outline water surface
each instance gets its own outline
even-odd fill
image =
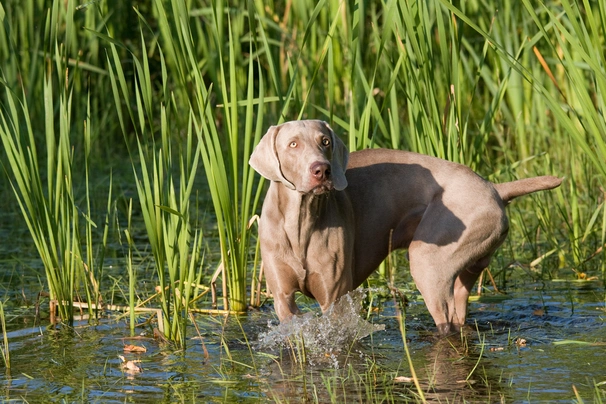
[[[344,341],[342,351],[325,353],[326,361],[321,361],[322,353],[316,350],[304,365],[298,352],[287,345],[262,346],[262,339],[277,328],[275,318],[270,306],[238,318],[195,316],[201,335],[191,327],[186,351],[179,351],[153,338],[149,326],[139,329],[139,339],[130,339],[126,322],[112,314],[95,325],[78,324],[72,329],[53,330],[45,326],[21,327],[28,310],[16,309],[8,312],[12,366],[1,378],[4,400],[39,402],[63,401],[112,402],[306,402],[350,402],[415,401],[418,397],[404,351],[395,305],[389,295],[374,299],[373,306],[381,307],[367,318],[370,334],[359,341]],[[538,284],[526,284],[500,299],[471,303],[470,326],[464,337],[436,338],[431,319],[422,302],[413,299],[406,310],[407,339],[414,366],[426,399],[444,402],[569,402],[575,398],[575,390],[590,403],[596,394],[604,396],[604,385],[595,385],[606,381],[606,349],[604,338],[603,290],[598,282],[551,282]],[[125,369],[120,356],[136,362],[142,371],[134,374]],[[145,346],[146,353],[123,352],[126,344]],[[341,322],[345,331],[352,322],[361,324],[350,312]],[[335,339],[333,328],[323,335]],[[307,309],[313,313],[316,306],[308,304]]]

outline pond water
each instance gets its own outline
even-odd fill
[[[374,310],[343,313],[337,317],[345,324],[369,325],[369,335],[357,342],[345,341],[340,352],[312,352],[303,364],[295,341],[292,345],[261,344],[260,340],[278,329],[273,311],[268,305],[241,317],[196,316],[198,332],[192,325],[186,350],[179,351],[154,339],[150,329],[142,327],[137,338],[131,339],[126,321],[113,314],[93,325],[83,322],[70,329],[54,330],[44,326],[31,327],[31,310],[15,306],[7,311],[10,350],[12,367],[1,376],[2,399],[6,401],[49,402],[245,402],[415,402],[420,400],[404,350],[395,304],[389,296],[375,293],[371,306]],[[426,400],[444,402],[568,402],[580,397],[589,402],[606,399],[606,353],[604,291],[600,282],[554,282],[521,284],[499,299],[489,298],[470,303],[470,328],[464,334],[445,339],[435,338],[432,320],[422,302],[413,297],[406,310],[406,336],[413,366]],[[141,353],[125,352],[125,345],[143,346],[147,350]],[[309,311],[318,310],[315,305],[302,302]],[[335,338],[333,329],[325,332],[327,338]],[[369,313],[368,323],[357,315]]]

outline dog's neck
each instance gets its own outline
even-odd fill
[[[302,235],[307,235],[311,234],[310,227],[315,226],[316,222],[324,213],[330,199],[334,198],[334,191],[318,195],[311,193],[302,193],[287,188],[281,184],[276,184],[280,205],[285,204],[281,210],[285,222],[285,226],[292,230],[296,229],[297,239],[301,239]]]
[[[279,214],[282,218],[283,222],[283,227],[294,255],[300,260],[303,267],[306,267],[307,251],[312,235],[317,234],[319,226],[323,226],[326,221],[325,215],[328,214],[327,209],[330,200],[335,198],[335,191],[317,195],[310,193],[304,194],[287,188],[278,182],[271,185],[276,188],[279,210]]]

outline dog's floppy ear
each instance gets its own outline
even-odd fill
[[[334,186],[336,190],[340,191],[346,188],[348,184],[345,175],[346,168],[348,163],[349,153],[345,145],[338,137],[327,123],[324,123],[331,134],[333,147],[331,166],[331,174]]]
[[[279,160],[276,149],[276,138],[280,130],[281,126],[271,126],[265,135],[261,139],[255,148],[249,160],[249,165],[262,176],[272,181],[282,182],[287,188],[295,190],[295,186],[283,176]]]

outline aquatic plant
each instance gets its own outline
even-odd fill
[[[44,96],[41,100],[44,105],[45,129],[45,168],[40,168],[39,146],[33,128],[29,107],[24,90],[20,98],[12,89],[5,87],[7,108],[0,110],[0,136],[8,161],[5,170],[10,170],[11,186],[45,269],[46,277],[51,299],[51,315],[53,319],[55,303],[61,321],[71,324],[73,320],[73,305],[78,293],[84,293],[89,303],[97,303],[99,299],[98,281],[96,277],[92,247],[92,227],[97,226],[92,222],[88,190],[88,163],[84,164],[84,183],[87,206],[82,211],[78,205],[73,173],[81,169],[74,166],[74,151],[71,139],[72,124],[72,93],[70,89],[68,68],[60,63],[66,57],[61,53],[61,47],[55,42],[53,57],[57,62],[55,70],[49,61],[47,72],[44,76]],[[90,120],[85,120],[80,128],[80,133],[83,139],[85,162],[89,161],[87,157],[90,153]],[[85,237],[81,236],[80,219],[88,222]],[[83,256],[82,244],[86,239],[88,257]],[[55,79],[60,83],[58,90],[53,83]],[[92,312],[95,305],[91,304],[88,309]],[[54,105],[58,98],[59,105]]]
[[[512,48],[510,32],[516,29],[521,19],[508,7],[504,8],[506,20],[511,26],[502,31],[495,29],[495,35],[478,25],[461,10],[444,0],[440,0],[453,14],[490,43],[507,73],[508,80],[517,80],[519,84],[507,86],[515,118],[522,116],[525,122],[533,117],[543,123],[540,128],[553,125],[555,132],[548,138],[556,144],[573,145],[581,152],[583,163],[574,153],[570,155],[569,167],[575,180],[568,183],[567,198],[563,197],[562,190],[558,191],[558,205],[563,215],[572,219],[568,225],[568,239],[573,255],[573,268],[578,274],[589,257],[595,256],[583,246],[601,212],[602,223],[606,223],[606,207],[602,202],[596,208],[580,209],[579,185],[587,183],[589,171],[594,172],[602,186],[606,177],[606,122],[603,118],[606,107],[606,57],[598,44],[603,41],[606,30],[606,5],[599,3],[562,0],[559,15],[543,1],[537,6],[527,1],[523,2],[530,23],[535,25],[535,33],[526,35],[528,40],[519,41],[514,52]],[[516,139],[522,159],[528,157],[528,144],[532,142],[524,135]],[[547,226],[543,222],[541,227],[550,234],[554,224],[550,219]],[[602,247],[606,239],[604,225],[598,235]],[[549,122],[545,122],[540,116],[543,111],[548,111]],[[516,125],[519,133],[525,132],[525,125]],[[535,58],[534,63],[527,59],[531,56]],[[528,96],[532,98],[530,102],[524,99]],[[548,54],[551,65],[544,54]],[[602,273],[606,269],[602,263]]]
[[[199,56],[194,53],[195,47],[191,30],[179,16],[188,14],[184,1],[173,2],[173,21],[182,57],[191,73],[195,90],[190,100],[190,115],[193,120],[217,223],[221,255],[221,260],[217,270],[222,272],[224,309],[241,314],[247,310],[248,264],[252,231],[250,220],[254,214],[260,197],[262,182],[255,187],[254,173],[247,163],[254,144],[259,140],[264,129],[265,85],[259,61],[252,57],[248,59],[247,66],[237,66],[243,46],[234,39],[233,26],[241,25],[245,15],[238,16],[236,23],[219,3],[206,10],[210,16],[210,24],[204,31],[217,56],[213,69],[216,75],[216,85],[207,86],[198,66]],[[248,3],[248,21],[251,27],[255,25],[255,7]],[[223,50],[224,33],[221,27],[226,26],[229,39],[227,49]],[[251,56],[258,52],[255,41],[250,41],[248,51]],[[222,103],[214,108],[207,100],[216,95]],[[171,34],[168,26],[162,30],[167,37]],[[221,126],[216,124],[219,115],[224,122]],[[163,14],[162,2],[155,2]],[[246,96],[241,95],[242,88],[246,88]],[[237,74],[237,68],[242,69],[241,74]],[[242,84],[245,76],[247,84]]]
[[[171,134],[181,121],[177,118],[173,125],[171,118],[179,113],[180,108],[175,98],[167,97],[158,109],[153,103],[149,61],[144,50],[140,61],[134,54],[135,73],[139,80],[133,94],[126,84],[126,76],[114,40],[106,36],[111,48],[110,74],[113,91],[125,140],[128,144],[129,133],[125,127],[133,125],[137,138],[138,158],[131,154],[131,160],[144,222],[155,263],[159,283],[157,292],[162,310],[162,317],[159,321],[159,328],[167,338],[181,346],[186,346],[186,325],[189,320],[190,303],[199,292],[198,286],[202,275],[201,267],[202,257],[202,232],[191,228],[192,215],[191,204],[199,161],[201,143],[196,143],[191,118],[183,142],[175,140]],[[134,309],[133,290],[135,273],[129,256],[131,328]],[[126,103],[127,117],[121,114],[120,98],[130,99],[132,95],[138,101],[136,110]],[[163,72],[162,86],[168,85],[165,61],[161,58],[161,68]],[[145,50],[144,35],[141,31],[141,45]],[[159,129],[155,123],[158,112],[160,116]],[[159,130],[159,147],[155,142]]]
[[[11,368],[10,352],[8,338],[8,333],[6,327],[4,304],[1,300],[0,302],[0,326],[2,330],[2,343],[0,347],[0,352],[2,356],[3,362],[7,370]]]

